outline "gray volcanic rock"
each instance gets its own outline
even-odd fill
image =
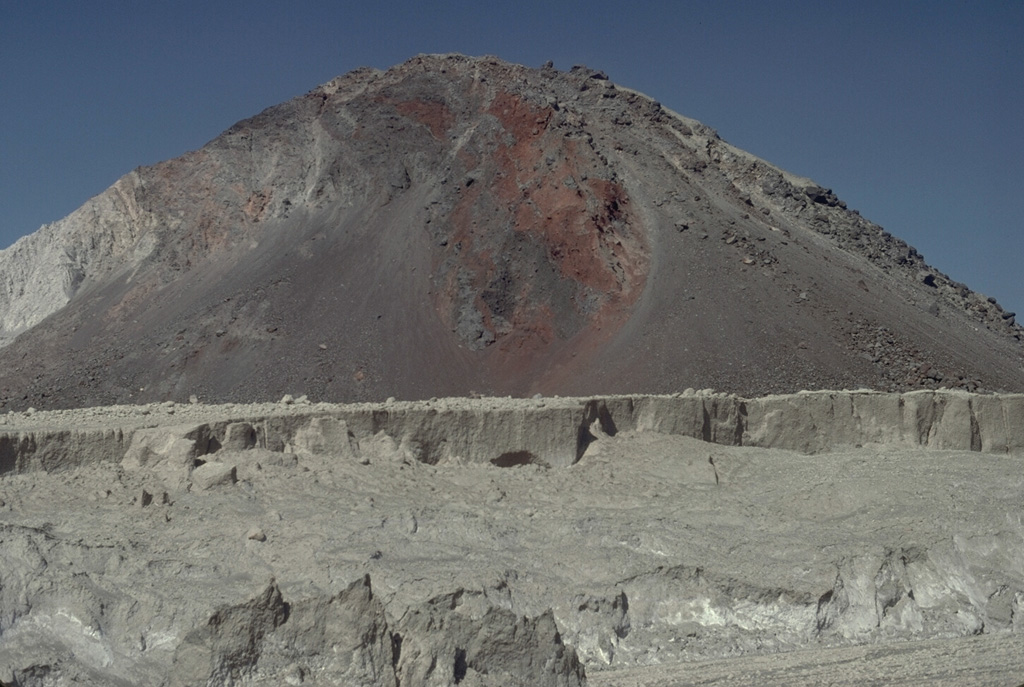
[[[1024,531],[1021,520],[1024,396],[921,391],[902,395],[865,392],[826,392],[747,399],[723,394],[514,400],[489,398],[382,404],[150,405],[4,415],[0,442],[0,680],[4,685],[531,685],[830,684],[1014,684],[1024,670]],[[203,469],[216,463],[235,465],[237,480],[203,490]],[[226,447],[248,428],[256,435],[248,448]]]
[[[11,409],[198,398],[210,401],[275,399],[288,392],[332,400],[426,398],[437,395],[668,392],[691,386],[722,388],[746,394],[842,387],[1024,390],[1024,349],[1014,315],[926,265],[914,249],[845,207],[832,191],[729,146],[710,129],[588,69],[530,69],[487,58],[420,56],[384,72],[360,69],[237,124],[196,152],[131,173],[77,211],[0,253],[0,389],[0,404]]]

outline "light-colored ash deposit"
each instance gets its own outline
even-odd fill
[[[1013,684],[1024,672],[1024,471],[1024,396],[921,391],[912,393],[822,392],[752,398],[689,391],[680,395],[589,398],[461,399],[345,405],[299,402],[253,405],[160,404],[5,415],[0,426],[0,680],[4,685],[509,685],[860,684]]]

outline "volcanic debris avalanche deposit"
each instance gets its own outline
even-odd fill
[[[4,415],[0,431],[0,682],[22,686],[61,684],[236,685],[322,684],[523,685],[664,685],[746,677],[801,684],[898,676],[940,684],[1004,684],[1021,673],[1024,538],[1019,515],[1024,397],[926,391],[901,394],[825,392],[748,399],[706,392],[661,396],[468,400],[346,405],[308,403],[215,406],[162,404]]]

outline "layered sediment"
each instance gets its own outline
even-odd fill
[[[450,463],[535,464],[547,467],[566,467],[578,461],[595,437],[626,431],[645,431],[690,437],[715,444],[789,450],[810,453],[874,444],[896,447],[1010,453],[1024,451],[1024,394],[982,395],[958,391],[923,391],[898,394],[868,391],[821,391],[747,399],[733,395],[694,391],[666,396],[616,396],[585,398],[483,398],[361,404],[300,403],[206,405],[166,404],[10,414],[0,420],[0,472],[54,471],[109,460],[142,450],[186,450],[193,457],[204,456],[226,446],[258,447],[275,451],[339,451],[343,445],[355,456],[361,443],[387,438],[420,463]],[[146,448],[163,441],[160,449]]]

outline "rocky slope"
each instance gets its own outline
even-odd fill
[[[825,392],[749,399],[707,392],[657,397],[466,399],[381,404],[145,405],[4,415],[0,442],[0,683],[22,687],[58,685],[511,685],[856,684],[860,683],[1015,685],[1024,671],[1024,531],[1020,515],[1023,396],[921,391],[907,394]]]
[[[584,67],[531,69],[484,57],[420,56],[387,71],[357,70],[234,126],[198,151],[131,173],[73,214],[0,252],[0,402],[7,409],[200,398],[210,401],[272,399],[290,391],[330,400],[427,398],[435,395],[654,392],[709,386],[745,393],[865,386],[892,390],[944,386],[994,390],[1024,390],[1024,350],[1013,314],[928,267],[915,250],[847,208],[832,192],[731,147],[704,125],[680,116]]]

